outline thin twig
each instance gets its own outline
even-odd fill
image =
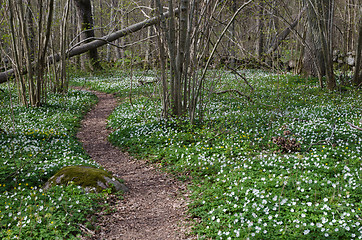
[[[93,236],[95,236],[95,232],[89,229],[83,225],[79,223],[77,225],[86,232],[87,232]]]
[[[345,122],[351,127],[360,131],[362,131],[362,128],[359,127],[354,125],[351,123],[347,121]]]

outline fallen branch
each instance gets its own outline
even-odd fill
[[[74,56],[79,55],[93,49],[100,47],[118,39],[145,28],[152,26],[156,24],[162,19],[159,15],[155,17],[151,18],[138,23],[132,25],[120,30],[80,46],[72,47],[65,52],[66,58],[70,58]],[[6,82],[13,77],[15,73],[14,69],[10,69],[0,73],[0,84]],[[48,63],[52,63],[60,61],[61,57],[60,53],[49,56],[47,59]],[[165,12],[162,17],[169,17],[170,12]],[[27,74],[25,68],[20,74]],[[179,10],[175,8],[174,13],[178,14]],[[90,39],[85,39],[88,40]],[[31,63],[34,64],[36,63]]]
[[[334,123],[331,135],[327,139],[323,140],[321,140],[315,143],[311,143],[309,147],[306,151],[306,152],[310,152],[308,151],[313,147],[311,146],[318,145],[331,145],[332,147],[336,146],[331,142],[332,137],[333,138],[336,127],[336,123],[335,125]]]
[[[131,46],[141,43],[148,40],[156,37],[156,35],[154,35],[149,37],[148,37],[135,42],[134,42],[124,45],[121,46],[113,43],[112,42],[107,40],[103,38],[99,38],[95,37],[88,38],[81,41],[76,44],[69,49],[68,48],[68,52],[69,52],[73,49],[87,42],[96,40],[103,41],[110,45],[120,49],[124,49]]]
[[[292,120],[294,120],[294,121],[300,121],[300,122],[309,122],[309,120],[301,119],[300,118],[293,118],[293,117],[289,117],[289,118],[291,118]],[[288,116],[287,116],[288,117]]]
[[[354,125],[351,123],[347,121],[345,122],[351,127],[360,131],[362,131],[362,128],[359,127]]]
[[[238,72],[233,68],[227,65],[226,65],[228,69],[229,69],[236,75],[243,79],[246,84],[250,87],[253,92],[254,90],[254,88],[252,86],[244,76]]]
[[[253,103],[253,100],[249,97],[251,96],[248,96],[239,91],[240,90],[234,89],[227,89],[229,90],[224,90],[219,92],[215,92],[213,93],[220,95],[218,94],[230,93],[228,92],[236,93],[241,96],[245,97],[246,98],[251,102]]]
[[[147,85],[148,84],[157,83],[158,82],[157,78],[156,80],[148,81],[139,80],[138,82],[139,86]]]

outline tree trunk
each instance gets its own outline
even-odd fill
[[[66,58],[66,54],[67,34],[67,21],[69,13],[70,6],[70,0],[67,0],[65,7],[65,11],[63,13],[62,19],[62,23],[60,27],[60,52],[61,56],[60,65],[60,75],[57,83],[55,84],[54,91],[60,93],[66,93],[68,90],[68,83],[66,67],[66,62],[67,64]]]
[[[146,46],[146,50],[145,57],[146,65],[148,65],[147,68],[151,67],[152,66],[153,58],[152,54],[153,48],[153,42],[151,38],[152,35],[154,35],[154,28],[151,27],[147,29],[147,38],[149,38],[148,42]],[[155,6],[154,1],[155,0],[151,0],[150,3],[150,9],[152,9],[152,11],[150,13],[151,16],[154,16],[153,10]]]
[[[176,82],[178,78],[177,74],[176,61],[176,34],[175,17],[173,13],[173,2],[172,0],[168,0],[169,2],[170,16],[168,26],[168,32],[167,37],[169,54],[170,58],[170,75],[171,97],[171,107],[173,114],[177,116],[179,115],[178,106],[178,102],[176,92],[177,91],[176,86]]]
[[[304,0],[307,7],[308,19],[308,26],[307,31],[306,42],[309,47],[305,53],[303,61],[303,71],[309,76],[318,77],[316,76],[321,76],[325,75],[324,61],[322,54],[322,46],[321,40],[319,36],[318,24],[317,23],[318,17],[314,9],[314,4],[308,0]],[[320,82],[320,86],[323,86],[322,82]]]
[[[304,0],[308,8],[308,19],[309,29],[307,37],[307,43],[309,47],[308,51],[305,52],[304,63],[303,62],[304,71],[310,76],[318,76],[320,84],[320,87],[323,87],[322,77],[326,75],[327,87],[328,89],[333,90],[336,86],[333,70],[332,51],[332,44],[334,4],[334,0]]]
[[[119,25],[120,29],[124,29],[126,27],[126,23],[127,23],[125,20],[126,16],[125,15],[125,7],[123,2],[119,2],[118,5],[119,10],[120,8],[119,15]],[[116,48],[116,58],[117,60],[124,59],[125,57],[125,49],[123,48]],[[126,42],[124,37],[117,39],[117,45],[119,46],[124,46]],[[122,66],[124,63],[124,61],[122,61]]]
[[[29,51],[30,51],[30,55],[31,61],[34,61],[35,47],[35,36],[33,19],[32,15],[32,11],[29,5],[27,5],[26,8],[26,19],[27,29],[29,36],[28,36],[30,48]]]
[[[258,38],[256,48],[256,53],[259,60],[260,58],[260,60],[264,58],[263,54],[264,52],[265,37],[264,28],[264,13],[263,15],[264,9],[264,1],[260,1],[257,8],[258,8],[257,24]]]
[[[93,27],[94,27],[91,1],[89,0],[75,0],[76,10],[77,8],[78,22],[78,27],[81,32],[81,41],[88,39],[90,39],[85,42],[89,43],[94,39],[95,35]],[[100,64],[100,61],[98,56],[98,52],[96,48],[88,50],[88,54],[93,70],[100,69],[102,68]]]
[[[179,26],[180,24],[179,31],[179,40],[178,51],[176,61],[177,74],[175,75],[179,78],[176,81],[175,87],[176,91],[176,99],[177,109],[178,115],[179,115],[183,114],[182,107],[182,87],[183,89],[182,82],[184,74],[188,74],[185,70],[185,59],[186,51],[187,51],[186,47],[188,32],[188,15],[189,1],[187,0],[181,0],[180,9]]]
[[[165,20],[162,16],[162,7],[160,1],[161,0],[155,0],[156,4],[156,15],[159,15],[161,19],[160,23],[156,25],[157,43],[159,51],[160,67],[161,74],[162,92],[162,117],[167,118],[168,114],[169,103],[168,92],[169,92],[166,71],[166,62],[167,56],[166,58],[165,42],[166,42],[164,33],[161,29],[165,29],[165,24],[166,26]]]
[[[235,44],[236,38],[236,32],[235,25],[236,25],[235,21],[234,21],[231,26],[230,33],[231,31],[231,41],[229,42],[230,46],[230,64],[231,68],[235,68],[236,52],[236,48]],[[237,9],[236,0],[233,0],[232,3],[232,11],[233,15],[235,13]]]
[[[9,1],[9,21],[11,37],[12,50],[14,62],[14,70],[12,69],[7,71],[13,71],[12,75],[13,74],[15,74],[16,80],[18,87],[18,94],[22,104],[28,107],[28,103],[26,94],[27,90],[25,81],[25,77],[23,76],[22,69],[24,69],[23,62],[20,57],[22,56],[21,50],[22,49],[18,47],[20,42],[18,42],[19,38],[16,36],[20,35],[15,27],[16,19],[15,21],[16,12],[15,7],[16,9],[16,4],[11,1]],[[5,82],[7,79],[6,77]]]
[[[358,37],[356,55],[356,63],[353,80],[353,84],[357,86],[361,86],[362,82],[362,6],[361,4],[360,9],[359,30]]]
[[[34,50],[35,46],[31,46],[30,43],[31,45],[33,38],[31,41],[29,34],[29,24],[30,20],[27,20],[25,16],[24,11],[28,11],[25,8],[23,1],[19,0],[18,0],[15,8],[17,12],[20,29],[21,33],[20,34],[22,41],[23,49],[25,57],[26,67],[28,73],[27,77],[28,81],[28,89],[30,105],[34,106],[35,104],[36,106],[35,96],[34,91],[35,93],[35,88],[33,78],[34,80],[34,73],[32,63],[32,59],[34,59],[34,52],[32,56],[32,51]],[[26,6],[26,8],[30,8],[30,6]],[[27,17],[31,17],[33,16],[29,16]]]
[[[110,3],[111,11],[110,9],[110,14],[109,25],[112,30],[114,27],[115,20],[115,16],[113,15],[116,15],[114,10],[115,6],[114,1],[112,0]],[[107,62],[111,62],[112,58],[112,50],[111,52],[112,46],[109,44],[107,44],[106,59]]]

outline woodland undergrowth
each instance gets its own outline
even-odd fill
[[[123,73],[86,78],[78,77],[73,80],[74,85],[85,85],[93,89],[117,94],[124,101],[109,118],[109,126],[115,130],[109,137],[112,143],[137,156],[158,164],[182,179],[188,179],[191,183],[189,187],[192,193],[192,201],[189,206],[191,215],[195,220],[194,232],[202,239],[353,239],[362,237],[362,173],[361,160],[362,132],[345,123],[349,122],[357,126],[362,126],[362,103],[361,92],[357,90],[337,90],[333,92],[318,88],[317,79],[307,79],[289,74],[273,74],[260,71],[246,70],[241,72],[255,89],[252,93],[249,87],[230,73],[222,72],[215,74],[210,71],[210,76],[220,76],[214,81],[209,80],[210,86],[205,87],[225,94],[212,94],[205,92],[201,117],[191,126],[187,117],[178,119],[165,119],[161,117],[161,105],[158,93],[157,72],[135,73],[131,77]],[[228,89],[235,89],[251,98],[245,98],[239,94],[235,95]]]
[[[75,136],[82,117],[97,101],[95,95],[85,91],[69,91],[67,95],[55,94],[49,94],[46,105],[36,108],[30,108],[22,107],[19,103],[14,86],[2,84],[0,94],[0,220],[0,239],[78,239],[83,233],[82,229],[95,230],[94,221],[88,217],[96,211],[100,201],[104,201],[105,194],[87,194],[79,187],[73,185],[65,186],[56,186],[47,191],[42,190],[43,184],[62,167],[72,165],[83,165],[99,167],[85,152]]]

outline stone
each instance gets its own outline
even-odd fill
[[[332,61],[335,62],[339,61],[338,60],[338,55],[333,55]]]
[[[73,184],[81,187],[87,192],[95,192],[99,193],[106,189],[111,189],[112,193],[122,191],[127,193],[128,189],[121,181],[117,179],[110,173],[104,170],[92,167],[79,165],[80,166],[69,166],[65,167],[60,170],[46,182],[43,188],[46,190],[56,185],[68,185]]]
[[[349,55],[350,56],[346,57],[346,63],[351,66],[354,66],[355,64],[355,58],[353,56]]]

